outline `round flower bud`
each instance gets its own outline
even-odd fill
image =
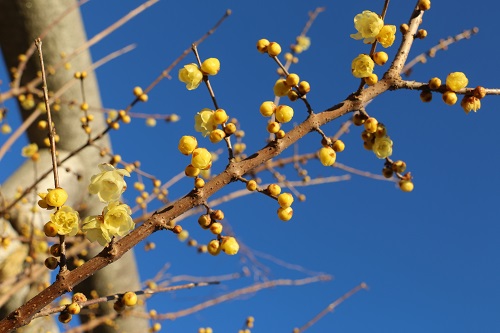
[[[229,118],[225,110],[221,109],[218,109],[214,112],[213,117],[213,121],[217,124],[222,124],[226,122]]]
[[[55,188],[57,189],[50,189],[45,197],[45,202],[46,200],[47,205],[54,207],[59,207],[63,206],[66,201],[68,197],[67,193],[64,189],[60,188]]]
[[[219,221],[224,219],[224,214],[222,210],[213,210],[210,214],[211,219],[214,220],[219,220]]]
[[[388,136],[380,138],[376,138],[374,143],[373,144],[372,149],[376,156],[380,159],[384,159],[392,155],[392,150],[393,143],[392,141]]]
[[[322,147],[319,151],[318,155],[319,155],[320,162],[325,166],[332,166],[335,162],[336,158],[336,154],[333,148],[329,147]]]
[[[222,224],[218,222],[214,222],[210,227],[210,230],[213,234],[218,235],[222,233],[223,228]]]
[[[266,101],[262,103],[259,110],[262,116],[267,117],[268,117],[272,116],[275,111],[277,107],[272,101]]]
[[[198,219],[198,222],[200,226],[204,229],[207,229],[210,225],[212,222],[210,215],[206,214],[203,214],[205,215],[201,215]]]
[[[205,182],[204,179],[200,178],[196,178],[195,181],[195,187],[198,189],[203,188],[205,186]]]
[[[220,247],[222,251],[229,255],[234,255],[238,253],[239,249],[239,245],[235,238],[233,237],[223,237]]]
[[[280,207],[277,211],[278,216],[280,220],[284,221],[288,221],[292,218],[293,214],[293,210],[291,207],[283,208]]]
[[[137,300],[138,300],[136,293],[134,292],[129,291],[124,294],[122,298],[122,302],[127,306],[133,306],[137,304]]]
[[[395,172],[399,173],[403,173],[406,169],[406,163],[403,161],[400,160],[393,162],[392,166],[392,170]]]
[[[446,91],[442,96],[444,102],[448,105],[454,105],[457,101],[458,99],[457,94],[451,91]]]
[[[197,148],[198,144],[196,138],[192,136],[182,136],[180,140],[179,141],[178,148],[181,153],[185,155],[190,155],[193,151],[193,150]]]
[[[333,142],[332,147],[335,152],[340,152],[344,151],[345,147],[345,145],[343,141],[341,140],[337,140]]]
[[[286,134],[285,131],[284,131],[280,129],[279,131],[275,133],[277,139],[281,139],[285,137]]]
[[[375,63],[376,64],[381,66],[385,64],[388,60],[388,54],[385,52],[381,51],[373,54],[372,58]]]
[[[182,230],[177,236],[178,240],[182,242],[183,242],[188,239],[189,235],[189,232],[186,230]]]
[[[212,240],[208,243],[207,248],[208,253],[215,256],[219,254],[221,250],[220,242],[218,240],[214,239],[215,240]]]
[[[361,54],[353,60],[351,66],[352,73],[354,77],[359,78],[363,78],[368,76],[373,73],[374,66],[374,62],[368,55],[364,54]]]
[[[294,90],[290,90],[287,95],[290,101],[296,101],[299,97],[298,93]]]
[[[377,130],[378,122],[376,118],[370,117],[365,121],[364,125],[365,129],[368,133],[375,133]]]
[[[367,119],[365,115],[361,113],[355,113],[353,116],[352,120],[354,125],[356,126],[360,126],[364,124],[366,120]]]
[[[290,121],[293,117],[294,113],[294,111],[291,107],[284,105],[279,105],[276,110],[276,120],[282,123],[286,123]]]
[[[298,84],[299,84],[300,79],[298,75],[293,73],[292,73],[288,75],[286,79],[286,83],[287,85],[292,87],[297,85]]]
[[[423,29],[419,29],[416,34],[416,38],[421,39],[425,39],[423,38],[427,37],[427,30]]]
[[[277,133],[280,129],[281,125],[277,122],[269,122],[267,126],[267,131],[270,133]]]
[[[188,165],[185,169],[185,175],[189,177],[197,177],[200,173],[200,169],[195,167],[191,165]]]
[[[385,167],[382,170],[382,175],[386,178],[391,178],[393,175],[393,170],[391,168]]]
[[[281,193],[278,197],[278,202],[281,208],[286,208],[291,206],[294,200],[292,194],[288,193]]]
[[[124,311],[125,309],[125,305],[121,300],[117,300],[113,305],[113,309],[117,312],[120,313]]]
[[[50,221],[45,224],[43,229],[46,236],[49,237],[53,237],[57,235],[58,233],[58,228],[56,224],[55,223]]]
[[[402,34],[406,34],[409,30],[409,26],[405,23],[404,23],[400,25],[400,31]]]
[[[261,53],[266,53],[267,51],[267,49],[270,43],[269,40],[265,39],[259,39],[257,43],[257,50]]]
[[[209,169],[211,166],[212,160],[212,156],[208,150],[204,148],[197,148],[193,150],[192,154],[191,165],[196,168],[204,170]]]
[[[438,89],[441,86],[442,82],[439,78],[435,77],[429,80],[429,88],[433,90],[434,90]]]
[[[461,102],[461,105],[463,109],[466,113],[467,114],[471,111],[477,112],[476,111],[481,108],[481,103],[480,99],[474,96],[466,96],[468,95],[464,96]]]
[[[217,129],[210,132],[209,138],[212,143],[217,143],[224,139],[226,135],[224,131],[220,129]]]
[[[138,97],[143,94],[143,89],[141,87],[137,86],[135,88],[134,86],[133,93],[136,97]]]
[[[275,84],[273,88],[273,93],[274,91],[275,96],[281,97],[286,96],[291,89],[291,87],[287,85],[285,80],[281,79],[278,79]]]
[[[432,93],[430,91],[426,90],[425,90],[420,93],[420,98],[422,102],[430,102],[432,99]]]
[[[75,293],[72,298],[72,301],[75,302],[83,302],[87,301],[87,297],[82,293]]]
[[[246,186],[247,190],[251,191],[255,191],[257,188],[257,184],[255,180],[251,180],[247,182]]]
[[[51,270],[53,270],[57,268],[59,263],[58,264],[58,260],[54,257],[47,257],[44,263],[47,268]]]
[[[299,92],[304,95],[308,93],[311,89],[310,84],[306,81],[301,81],[298,88]]]
[[[418,5],[418,9],[424,11],[429,10],[431,6],[431,4],[430,0],[419,0]]]
[[[279,43],[275,42],[271,42],[267,47],[267,51],[270,56],[275,57],[273,56],[278,56],[281,52],[281,47]]]
[[[72,303],[66,306],[66,311],[71,314],[73,315],[75,314],[79,314],[81,310],[81,308],[79,304],[75,302],[72,302]]]
[[[201,65],[201,69],[203,73],[210,75],[215,75],[219,72],[220,68],[220,61],[216,58],[207,58]]]
[[[468,80],[464,73],[460,72],[453,72],[448,75],[446,79],[446,87],[450,90],[455,92],[466,87],[468,83]]]
[[[481,99],[485,97],[486,95],[486,90],[485,88],[481,86],[477,86],[473,91],[473,96],[474,96],[479,99]]]
[[[380,31],[376,38],[379,43],[385,48],[391,47],[395,40],[396,29],[396,25],[384,25]]]
[[[373,73],[368,76],[364,78],[365,83],[369,86],[371,86],[375,85],[378,81],[378,76],[374,73]]]
[[[58,244],[56,243],[51,246],[49,251],[51,255],[53,255],[55,257],[59,257],[61,254],[61,249],[60,244]]]
[[[275,183],[271,184],[267,187],[267,189],[268,193],[273,196],[278,196],[281,192],[281,187],[277,184],[273,184]]]
[[[399,183],[399,185],[400,189],[404,192],[409,192],[413,191],[414,187],[414,183],[409,180],[401,180]]]
[[[225,125],[224,132],[228,135],[230,135],[236,132],[237,128],[236,130],[236,125],[233,123],[229,123]]]
[[[184,67],[179,70],[178,77],[180,81],[186,84],[186,88],[189,90],[193,90],[197,88],[201,82],[203,78],[203,74],[200,70],[196,64],[192,63],[192,64],[185,65]]]

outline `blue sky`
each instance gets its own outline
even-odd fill
[[[216,332],[237,332],[249,314],[255,317],[255,332],[287,332],[304,324],[330,303],[364,280],[371,289],[357,294],[311,328],[308,332],[494,332],[499,330],[499,228],[497,206],[500,195],[498,132],[500,97],[486,97],[478,113],[466,115],[459,105],[447,107],[436,94],[432,103],[422,104],[416,91],[398,91],[385,93],[369,105],[366,111],[386,125],[394,144],[393,158],[405,160],[414,177],[415,191],[403,194],[391,183],[352,175],[351,181],[299,188],[307,197],[306,203],[294,203],[294,218],[285,224],[275,216],[276,203],[263,196],[246,196],[220,206],[236,236],[248,247],[310,270],[334,275],[334,281],[298,287],[281,287],[267,290],[199,312],[189,318],[163,323],[164,332],[196,332],[197,328],[209,326]],[[311,83],[312,90],[308,98],[316,112],[335,105],[357,88],[359,82],[350,73],[350,61],[359,54],[369,52],[369,47],[348,37],[354,32],[353,17],[363,10],[381,11],[382,2],[292,1],[228,1],[161,1],[91,49],[94,60],[129,44],[137,43],[136,49],[97,70],[103,102],[106,107],[121,109],[129,103],[134,85],[146,86],[187,47],[213,25],[228,7],[234,14],[199,49],[202,58],[216,57],[221,60],[221,72],[211,80],[220,106],[240,121],[249,153],[264,146],[266,120],[257,112],[260,102],[271,99],[276,67],[270,59],[255,51],[255,42],[261,38],[277,41],[285,48],[294,41],[307,19],[307,12],[319,6],[326,7],[309,32],[312,44],[292,70]],[[459,0],[450,2],[434,2],[421,27],[428,30],[428,38],[414,43],[410,58],[428,49],[441,39],[476,26],[480,29],[478,36],[455,44],[424,65],[417,65],[410,79],[424,82],[436,75],[444,80],[449,72],[462,71],[468,76],[470,86],[498,87],[500,72],[497,59],[497,15],[500,4],[492,1],[474,2]],[[177,113],[182,120],[175,124],[160,123],[154,128],[146,127],[140,118],[112,135],[114,150],[127,161],[140,160],[144,170],[165,181],[182,170],[189,160],[175,150],[180,135],[194,135],[193,114],[212,104],[205,88],[189,91],[175,79],[178,68],[172,73],[174,80],[161,82],[151,94],[148,103],[138,105],[134,111],[145,113]],[[137,251],[143,279],[152,278],[165,263],[171,263],[170,274],[211,276],[239,271],[248,264],[243,256],[201,256],[167,233],[157,233],[151,237],[158,247],[152,252]],[[229,291],[253,283],[251,278],[225,282],[220,286],[153,296],[150,305],[161,313],[182,309]],[[142,2],[128,0],[90,1],[82,9],[88,35],[93,36]],[[378,174],[384,165],[373,154],[363,149],[359,128],[353,128],[344,138],[347,150],[336,157],[340,163]],[[409,18],[414,0],[390,3],[386,23],[398,26]],[[300,278],[308,276],[260,259],[272,269],[266,278]],[[306,166],[311,177],[346,174],[342,170],[326,168],[311,160]],[[197,226],[196,218],[189,218],[182,223],[199,242],[207,242],[212,238]],[[298,146],[300,152],[314,152],[320,147],[320,136],[311,132]],[[171,198],[185,194],[192,186],[191,180],[182,180],[171,189]],[[344,120],[339,118],[322,129],[332,136]],[[297,103],[295,120],[305,119],[307,110]],[[284,170],[290,181],[299,178],[290,167]],[[242,184],[232,184],[224,193],[243,188]],[[131,189],[125,198],[132,202],[135,195]],[[214,164],[215,172],[223,169],[224,163]],[[394,46],[387,50],[390,57],[397,51]],[[208,141],[204,144],[215,150],[223,146],[212,146]],[[195,62],[190,54],[183,63]],[[266,182],[271,180],[270,175],[261,175]],[[9,163],[19,163],[13,156]]]

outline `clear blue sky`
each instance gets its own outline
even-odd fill
[[[422,104],[416,91],[387,92],[368,106],[367,111],[385,124],[394,143],[393,158],[405,160],[415,179],[414,193],[402,193],[392,183],[355,176],[349,181],[299,189],[308,197],[305,203],[294,203],[294,218],[286,224],[276,218],[277,204],[264,196],[245,197],[221,206],[235,234],[248,247],[310,270],[334,275],[334,281],[299,287],[274,288],[205,310],[190,317],[162,323],[165,332],[196,332],[198,327],[210,326],[217,332],[237,332],[248,315],[256,317],[254,332],[290,332],[296,326],[301,326],[334,300],[362,281],[370,285],[370,290],[356,295],[311,328],[308,332],[494,332],[499,330],[500,230],[497,207],[500,196],[498,133],[500,97],[486,97],[479,113],[466,115],[459,105],[447,107],[436,94],[432,103]],[[219,104],[231,115],[239,119],[246,133],[245,142],[249,153],[264,146],[266,120],[257,112],[260,102],[271,99],[276,65],[255,50],[255,42],[262,37],[277,41],[285,47],[293,42],[307,20],[307,12],[319,6],[326,7],[309,32],[312,44],[292,70],[311,83],[312,90],[308,98],[314,109],[320,111],[337,103],[357,88],[359,81],[350,74],[350,61],[360,53],[369,53],[369,47],[348,37],[354,32],[353,17],[363,10],[381,11],[383,1],[358,2],[306,1],[169,1],[163,0],[91,49],[94,60],[131,43],[139,44],[135,50],[99,69],[97,73],[105,107],[120,109],[129,103],[133,86],[146,86],[187,47],[207,30],[230,7],[234,14],[199,49],[202,58],[216,57],[221,60],[222,70],[212,81]],[[428,39],[415,42],[411,55],[425,51],[441,39],[476,26],[481,32],[469,40],[455,44],[424,65],[416,66],[411,80],[426,81],[435,75],[444,79],[449,72],[462,71],[468,76],[470,86],[500,87],[497,53],[499,2],[458,0],[453,2],[434,1],[431,11],[425,15],[422,27],[428,30]],[[148,113],[176,113],[182,118],[178,124],[159,123],[155,128],[146,127],[141,119],[112,134],[114,150],[127,161],[140,160],[144,170],[165,181],[183,169],[188,160],[175,150],[179,136],[193,133],[193,114],[212,104],[205,88],[188,92],[181,82],[164,80],[151,94],[149,102],[138,106],[134,111]],[[153,235],[157,250],[147,253],[137,250],[143,279],[152,278],[165,263],[171,263],[170,273],[209,276],[239,271],[248,264],[243,256],[201,256],[165,232]],[[221,286],[154,296],[150,304],[161,313],[182,309],[253,282],[252,278],[224,282]],[[82,9],[88,35],[92,36],[141,3],[137,1],[90,1]],[[384,165],[373,154],[363,149],[359,128],[353,128],[344,139],[347,149],[337,157],[340,163],[378,174]],[[407,21],[415,1],[392,1],[385,23],[398,25]],[[261,260],[272,269],[267,278],[298,278],[308,276]],[[316,160],[306,164],[311,177],[346,174],[342,170],[322,168]],[[212,238],[191,218],[182,223],[199,242],[207,242]],[[311,152],[320,148],[320,136],[310,133],[299,145],[299,152]],[[184,180],[171,189],[171,198],[185,194],[192,185],[191,180]],[[324,127],[326,134],[333,135],[342,123],[342,118]],[[305,107],[296,104],[296,122],[306,117]],[[287,168],[287,178],[294,181],[298,176]],[[218,162],[213,168],[220,171],[225,164]],[[241,184],[232,184],[230,190],[242,189]],[[394,46],[387,51],[391,57],[398,47]],[[207,141],[206,145],[215,150],[224,146],[214,146]],[[183,63],[195,62],[191,54]],[[131,189],[127,200],[134,200]]]

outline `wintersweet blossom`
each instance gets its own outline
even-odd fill
[[[189,90],[193,90],[197,88],[201,82],[203,78],[203,74],[196,64],[193,63],[186,65],[178,71],[178,77],[180,81],[186,84],[186,88]]]
[[[363,11],[363,12],[355,16],[354,21],[355,29],[359,32],[349,35],[354,39],[359,40],[363,39],[365,44],[370,44],[374,42],[377,36],[384,25],[383,21],[378,14],[370,11]]]
[[[85,233],[87,238],[92,242],[96,241],[103,246],[110,242],[113,236],[123,236],[134,229],[135,225],[131,216],[131,210],[129,206],[116,201],[108,204],[104,209],[102,215],[86,217],[82,224],[82,229]]]
[[[79,213],[68,206],[62,206],[59,210],[54,213],[50,215],[50,220],[57,226],[58,234],[63,235],[75,236],[78,231],[79,221]]]
[[[395,40],[396,29],[396,25],[384,25],[377,36],[377,41],[385,48],[391,47]]]
[[[117,201],[125,190],[127,186],[123,176],[130,176],[129,172],[124,169],[117,169],[110,164],[106,163],[99,164],[100,173],[91,177],[90,184],[88,188],[91,194],[97,194],[101,202],[106,202]]]
[[[446,87],[450,90],[455,92],[461,89],[466,87],[468,83],[468,79],[467,78],[463,72],[452,72],[447,76],[446,81]]]
[[[353,76],[360,78],[368,77],[373,71],[374,67],[374,63],[373,60],[367,55],[365,54],[361,54],[353,60],[351,66]]]
[[[195,116],[195,130],[199,132],[205,137],[210,134],[210,132],[216,129],[217,128],[217,124],[213,116],[215,111],[205,108],[202,111],[198,112]]]
[[[191,165],[202,170],[205,170],[210,168],[212,164],[212,156],[210,152],[207,149],[203,148],[197,148],[192,151]]]
[[[26,157],[30,158],[35,155],[38,151],[38,146],[36,143],[32,143],[22,148],[22,153],[20,154],[24,157]]]
[[[384,159],[392,155],[393,145],[393,141],[387,136],[379,138],[376,138],[372,148],[372,150],[379,159]]]
[[[481,108],[481,103],[480,99],[474,96],[466,96],[462,99],[461,104],[462,107],[466,113],[467,114],[471,111],[477,112],[476,111]]]
[[[107,205],[103,211],[104,217],[103,225],[108,231],[110,235],[124,236],[130,231],[134,229],[135,225],[131,216],[132,213],[130,208],[128,205],[117,202],[112,202]]]
[[[300,46],[301,51],[305,51],[309,48],[311,43],[310,38],[306,36],[301,35],[296,37],[296,41],[298,46]]]

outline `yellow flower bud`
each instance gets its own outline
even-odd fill
[[[376,118],[370,117],[364,122],[364,125],[366,132],[371,133],[375,133],[377,130],[378,126],[378,122]]]
[[[219,72],[220,68],[220,61],[216,58],[209,58],[204,61],[203,62],[201,66],[201,70],[205,73],[209,75],[215,75]]]
[[[191,165],[196,168],[204,170],[205,169],[209,169],[211,166],[212,160],[212,156],[208,150],[204,148],[197,148],[193,150],[192,154]]]
[[[137,299],[138,301],[137,294],[134,292],[129,291],[124,294],[122,298],[122,302],[127,306],[133,306],[137,304]]]
[[[298,75],[293,73],[287,76],[286,80],[285,80],[287,85],[292,86],[297,86],[295,85],[299,84],[300,79]]]
[[[382,51],[374,53],[372,57],[374,61],[376,64],[381,66],[385,64],[388,60],[388,54],[385,52]]]
[[[335,152],[340,152],[344,151],[345,147],[345,145],[343,141],[341,140],[337,140],[333,142],[332,147]]]
[[[269,40],[265,39],[259,39],[257,43],[257,50],[261,53],[266,53],[267,51],[268,45],[270,44]]]
[[[304,95],[310,92],[311,88],[309,82],[305,81],[301,81],[298,88],[299,92]]]
[[[264,117],[268,117],[272,116],[275,111],[277,107],[272,101],[266,101],[262,103],[259,110],[262,116],[263,115]]]
[[[409,192],[413,191],[414,187],[414,183],[409,180],[401,180],[399,183],[399,185],[400,189],[404,192]]]
[[[268,193],[273,196],[278,196],[281,192],[281,187],[277,184],[273,184],[275,183],[271,184],[267,187],[267,189]]]
[[[458,98],[455,92],[450,91],[446,91],[442,96],[444,102],[448,105],[453,105],[457,102]]]
[[[373,73],[368,76],[364,78],[366,84],[370,86],[371,86],[375,85],[378,81],[378,76],[374,73]]]
[[[217,130],[214,130],[210,133],[209,138],[212,143],[217,143],[224,139],[226,135],[224,131],[220,129],[215,129]]]
[[[440,79],[436,77],[435,77],[429,80],[429,88],[433,90],[434,90],[438,89],[441,85],[442,83]]]
[[[284,208],[280,207],[277,211],[278,216],[280,220],[285,221],[289,221],[293,216],[293,209],[290,207]]]
[[[64,189],[60,188],[55,188],[57,189],[49,189],[47,194],[45,197],[46,204],[53,207],[59,207],[63,206],[66,201],[68,197],[67,193]]]
[[[455,92],[466,87],[468,83],[468,80],[464,73],[460,72],[453,72],[448,75],[446,79],[446,87],[450,90]]]
[[[335,162],[336,158],[336,154],[333,148],[329,147],[322,147],[319,151],[318,155],[319,155],[320,162],[325,166],[332,166]]]
[[[178,148],[181,153],[185,155],[190,155],[197,146],[198,144],[196,138],[192,136],[182,136],[180,140],[179,141]]]
[[[214,112],[213,117],[213,121],[217,124],[222,124],[226,122],[229,118],[225,110],[221,109],[218,109]]]
[[[281,52],[281,47],[279,43],[275,42],[271,42],[267,47],[267,51],[269,55],[275,57],[273,56],[278,56]]]
[[[239,245],[235,238],[233,237],[224,237],[222,240],[220,247],[222,251],[229,255],[234,255],[238,253],[239,249]]]
[[[191,165],[188,165],[185,169],[185,175],[189,177],[197,177],[200,173],[200,169],[195,167]]]
[[[395,40],[396,26],[394,25],[384,25],[377,36],[377,41],[385,48],[392,46]]]
[[[221,250],[220,242],[218,240],[214,239],[209,242],[207,246],[207,250],[210,254],[215,256],[219,254]]]
[[[280,207],[285,208],[290,207],[292,204],[294,200],[292,194],[288,193],[281,193],[278,197],[278,202],[280,206]]]
[[[291,107],[284,105],[279,105],[275,111],[276,115],[276,120],[282,123],[286,123],[290,121],[293,117],[294,113],[294,111]]]
[[[285,80],[281,79],[278,79],[275,84],[273,89],[275,96],[282,97],[287,95],[291,88],[291,87],[287,85]]]

